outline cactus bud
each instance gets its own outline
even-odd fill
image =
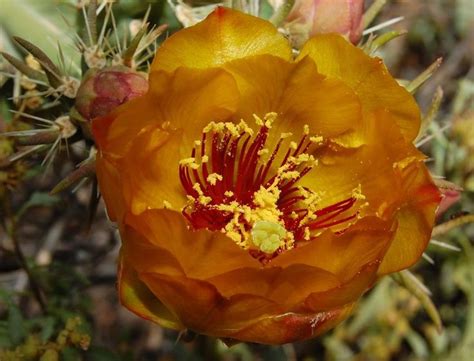
[[[115,108],[131,99],[145,94],[148,89],[148,82],[144,74],[133,70],[127,67],[118,65],[101,69],[91,69],[86,73],[77,93],[75,106],[80,115],[87,120],[91,120],[97,117],[105,115]]]
[[[364,7],[364,0],[296,0],[294,6],[289,14],[285,25],[290,34],[290,37],[297,47],[301,46],[309,37],[322,33],[339,33],[345,36],[354,44],[358,42],[362,34],[362,18]]]

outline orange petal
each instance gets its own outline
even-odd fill
[[[380,275],[396,272],[409,267],[415,263],[419,259],[426,248],[431,237],[431,233],[434,223],[436,210],[440,201],[440,194],[438,189],[433,183],[430,175],[424,164],[415,163],[408,166],[402,170],[400,176],[403,182],[403,202],[400,209],[397,213],[397,217],[398,225],[393,242],[384,258],[379,270]]]
[[[335,234],[330,231],[325,232],[315,239],[303,246],[297,247],[282,254],[275,258],[272,262],[273,266],[287,267],[296,264],[303,264],[323,269],[337,276],[340,282],[346,283],[355,276],[364,266],[381,260],[389,246],[393,236],[391,229],[391,222],[384,222],[374,217],[362,219],[341,234]]]
[[[135,230],[135,232],[129,232],[129,228],[125,228],[124,240],[129,246],[124,250],[134,250],[130,255],[136,263],[148,257],[149,252],[155,247],[168,251],[179,263],[187,277],[204,280],[239,268],[260,268],[261,264],[233,241],[220,232],[212,232],[205,230],[195,231],[189,230],[184,218],[180,213],[168,210],[149,210],[137,216],[129,214],[125,221],[127,225]],[[162,271],[160,263],[155,257],[150,257],[150,261],[144,261],[143,267],[139,268],[141,272],[148,272],[167,273]]]
[[[270,266],[263,269],[249,268],[242,268],[207,279],[208,282],[215,286],[222,295],[226,297],[231,297],[238,294],[246,294],[259,296],[272,301],[289,309],[294,307],[305,299],[310,293],[317,292],[322,292],[331,289],[340,285],[338,278],[329,272],[318,268],[301,264],[289,265],[287,268],[275,267]]]
[[[161,70],[172,71],[179,67],[203,68],[218,67],[232,60],[260,54],[271,54],[286,59],[291,59],[291,48],[288,42],[271,23],[262,19],[233,10],[219,7],[203,21],[191,27],[182,30],[169,37],[159,48],[151,67],[151,71]]]
[[[217,304],[223,302],[223,300],[214,287],[202,281],[194,280],[185,277],[161,275],[156,273],[140,273],[139,277],[148,287],[155,297],[165,305],[181,322],[186,328],[206,334],[206,321],[214,308]]]
[[[406,140],[411,142],[416,138],[420,125],[420,111],[413,97],[395,81],[379,58],[372,58],[337,34],[326,34],[316,36],[308,41],[304,46],[296,60],[300,60],[307,56],[311,57],[315,62],[320,73],[332,78],[340,79],[354,90],[361,100],[364,110],[370,112],[377,108],[385,108],[391,112],[402,133]]]
[[[239,295],[229,298],[224,298],[213,286],[206,282],[185,277],[172,277],[155,273],[141,273],[140,277],[154,294],[159,299],[178,316],[181,322],[188,328],[196,332],[217,337],[227,337],[231,333],[262,317],[284,311],[282,307],[264,298],[250,295]]]
[[[377,270],[381,262],[373,262],[363,267],[352,279],[336,288],[323,292],[313,293],[307,297],[304,304],[306,308],[314,312],[328,311],[351,304],[360,297],[373,285],[377,278]]]
[[[325,331],[341,321],[349,315],[352,305],[326,312],[303,314],[289,312],[280,306],[266,299],[254,296],[244,295],[237,295],[230,298],[222,297],[215,288],[205,282],[182,277],[171,277],[166,275],[142,273],[139,277],[159,299],[171,310],[176,314],[186,327],[197,332],[217,337],[224,337],[244,341],[272,344],[278,344],[300,340],[313,337]]]
[[[122,219],[125,213],[125,201],[123,197],[121,185],[121,175],[118,171],[116,166],[108,159],[99,153],[96,159],[96,171],[102,198],[103,196],[107,211],[107,215],[111,221],[118,222]]]
[[[147,125],[154,124],[159,125],[161,120],[156,117],[155,106],[152,100],[147,94],[141,97],[133,99],[114,109],[111,113],[106,116],[94,119],[92,123],[92,130],[95,142],[101,152],[102,151],[119,156],[124,154],[128,148],[128,145],[136,134]]]
[[[337,149],[333,151],[330,147],[321,151],[318,157],[319,162],[300,182],[301,186],[306,186],[316,192],[321,192],[320,207],[328,206],[352,196],[352,191],[360,185],[361,191],[365,198],[361,203],[367,202],[367,205],[359,209],[361,216],[370,215],[383,216],[383,211],[388,208],[393,214],[393,208],[401,198],[401,194],[398,190],[402,187],[400,178],[394,167],[397,162],[417,162],[425,158],[414,146],[403,138],[398,127],[390,113],[386,111],[378,111],[371,114],[365,114],[363,122],[363,132],[359,132],[358,140],[363,140],[363,145],[356,149],[345,150]],[[392,214],[388,212],[388,217]]]
[[[184,328],[180,322],[150,291],[138,277],[136,272],[126,259],[121,257],[119,266],[118,279],[118,291],[121,303],[132,312],[143,318],[156,323],[164,327],[178,330]]]
[[[225,297],[231,297],[238,294],[256,295],[283,305],[291,306],[303,300],[312,292],[320,292],[339,286],[340,282],[336,276],[325,270],[302,264],[288,265],[284,268],[270,266],[266,269],[255,259],[220,232],[192,231],[188,229],[183,216],[176,212],[165,210],[153,210],[144,212],[138,216],[127,215],[126,222],[129,226],[123,231],[124,245],[123,251],[136,265],[137,272],[146,273],[157,273],[169,275],[185,275],[190,278],[206,281],[216,287],[219,293]]]
[[[179,160],[190,156],[194,141],[201,138],[202,129],[210,122],[226,119],[236,108],[239,96],[234,79],[229,73],[219,69],[194,70],[181,68],[171,75],[161,72],[152,74],[150,90],[146,96],[126,104],[110,115],[94,122],[94,132],[97,136],[101,153],[118,160],[114,163],[119,168],[122,177],[125,199],[135,214],[151,208],[163,208],[166,202],[176,209],[180,209],[186,201],[179,179]]]
[[[162,247],[158,247],[145,238],[138,232],[129,226],[124,226],[121,231],[122,237],[122,245],[121,252],[131,265],[132,264],[137,272],[154,272],[172,276],[183,276],[185,273],[181,265],[174,255],[168,250]]]
[[[312,59],[306,58],[295,64],[295,69],[288,83],[281,101],[280,109],[283,115],[284,120],[290,122],[293,128],[299,127],[299,132],[304,124],[308,125],[312,134],[321,135],[326,138],[333,138],[352,131],[359,130],[362,125],[362,117],[360,100],[351,88],[346,85],[344,81],[323,77],[316,67]],[[281,128],[286,125],[282,123]]]
[[[182,68],[171,74],[156,72],[150,75],[150,85],[149,92],[144,96],[130,101],[119,107],[106,117],[93,120],[93,132],[100,149],[105,152],[120,156],[124,155],[137,134],[146,127],[154,127],[163,126],[172,129],[186,129],[189,136],[185,138],[191,147],[194,140],[199,139],[203,127],[211,121],[219,121],[225,119],[235,111],[240,97],[233,77],[223,69],[186,69]]]
[[[303,340],[315,337],[325,332],[341,322],[350,315],[353,304],[341,308],[325,312],[309,314],[287,313],[277,316],[270,316],[262,319],[234,333],[232,333],[227,337],[241,341],[254,342],[268,344],[284,344]]]
[[[167,207],[179,210],[186,204],[186,198],[179,179],[179,160],[188,157],[184,154],[185,149],[182,145],[183,131],[168,132],[154,127],[148,127],[135,137],[128,152],[118,164],[122,175],[124,196],[130,211],[134,214],[139,214],[148,209],[159,209]]]
[[[254,113],[262,117],[267,113],[274,112],[279,114],[278,120],[273,124],[270,134],[279,137],[281,132],[293,132],[297,137],[301,134],[305,124],[309,125],[311,131],[325,137],[335,137],[360,127],[361,115],[361,109],[359,99],[350,87],[346,86],[343,82],[336,79],[326,79],[323,75],[319,74],[313,61],[308,58],[296,63],[291,63],[276,57],[267,55],[263,55],[234,61],[226,65],[226,69],[233,74],[236,80],[242,97],[240,106],[237,112],[236,118],[251,119]]]
[[[226,119],[235,112],[240,99],[240,95],[235,81],[232,75],[222,69],[199,69],[179,68],[171,74],[161,71],[150,73],[150,96],[155,104],[156,111],[161,119],[167,123],[162,126],[177,130],[183,130],[185,144],[191,149],[194,141],[200,139],[203,128],[212,121],[218,122]]]
[[[182,276],[169,276],[152,273],[142,273],[138,276],[145,283],[158,299],[162,301],[182,322],[185,327],[200,333],[216,337],[229,338],[237,340],[270,344],[280,344],[310,338],[322,333],[340,322],[348,316],[353,306],[353,303],[327,312],[309,313],[292,313],[281,306],[261,297],[246,295],[238,295],[228,298],[222,297],[216,289],[206,282],[195,280]]]

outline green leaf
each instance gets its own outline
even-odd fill
[[[32,207],[43,206],[52,206],[58,203],[60,198],[56,196],[52,196],[48,193],[44,192],[34,192],[31,196],[29,200],[25,202],[18,212],[16,217],[20,218],[28,209]]]
[[[8,330],[10,339],[14,345],[19,345],[26,336],[26,330],[25,326],[24,319],[19,309],[15,304],[11,304],[8,311],[8,315],[7,319],[8,325]]]
[[[53,334],[55,330],[54,327],[55,327],[56,321],[53,317],[46,317],[41,321],[42,328],[40,336],[42,342],[45,342],[49,340]]]
[[[12,347],[12,342],[11,342],[8,330],[8,325],[6,321],[0,321],[0,350]]]

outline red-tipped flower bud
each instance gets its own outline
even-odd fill
[[[148,89],[148,82],[144,73],[137,72],[125,66],[113,66],[100,69],[91,69],[86,73],[78,91],[75,105],[78,112],[87,120],[91,120],[97,117],[105,115],[118,106],[132,99],[140,96],[146,93]]]
[[[317,34],[326,33],[339,33],[347,37],[354,44],[358,42],[362,34],[362,18],[364,7],[364,0],[297,0],[287,19],[287,26],[292,36],[300,38],[300,42],[304,42],[308,38]]]

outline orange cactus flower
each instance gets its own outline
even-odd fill
[[[118,224],[123,241],[119,270],[119,291],[122,304],[138,315],[168,328],[185,329],[220,338],[271,344],[279,344],[315,337],[348,317],[358,299],[379,277],[411,266],[418,260],[428,243],[440,195],[424,164],[425,157],[412,145],[420,126],[420,112],[412,96],[393,79],[380,59],[370,57],[339,35],[320,35],[309,40],[295,59],[287,40],[267,21],[220,7],[199,24],[180,31],[166,40],[157,52],[149,76],[149,91],[92,123],[99,151],[97,162],[99,182],[110,218]]]

